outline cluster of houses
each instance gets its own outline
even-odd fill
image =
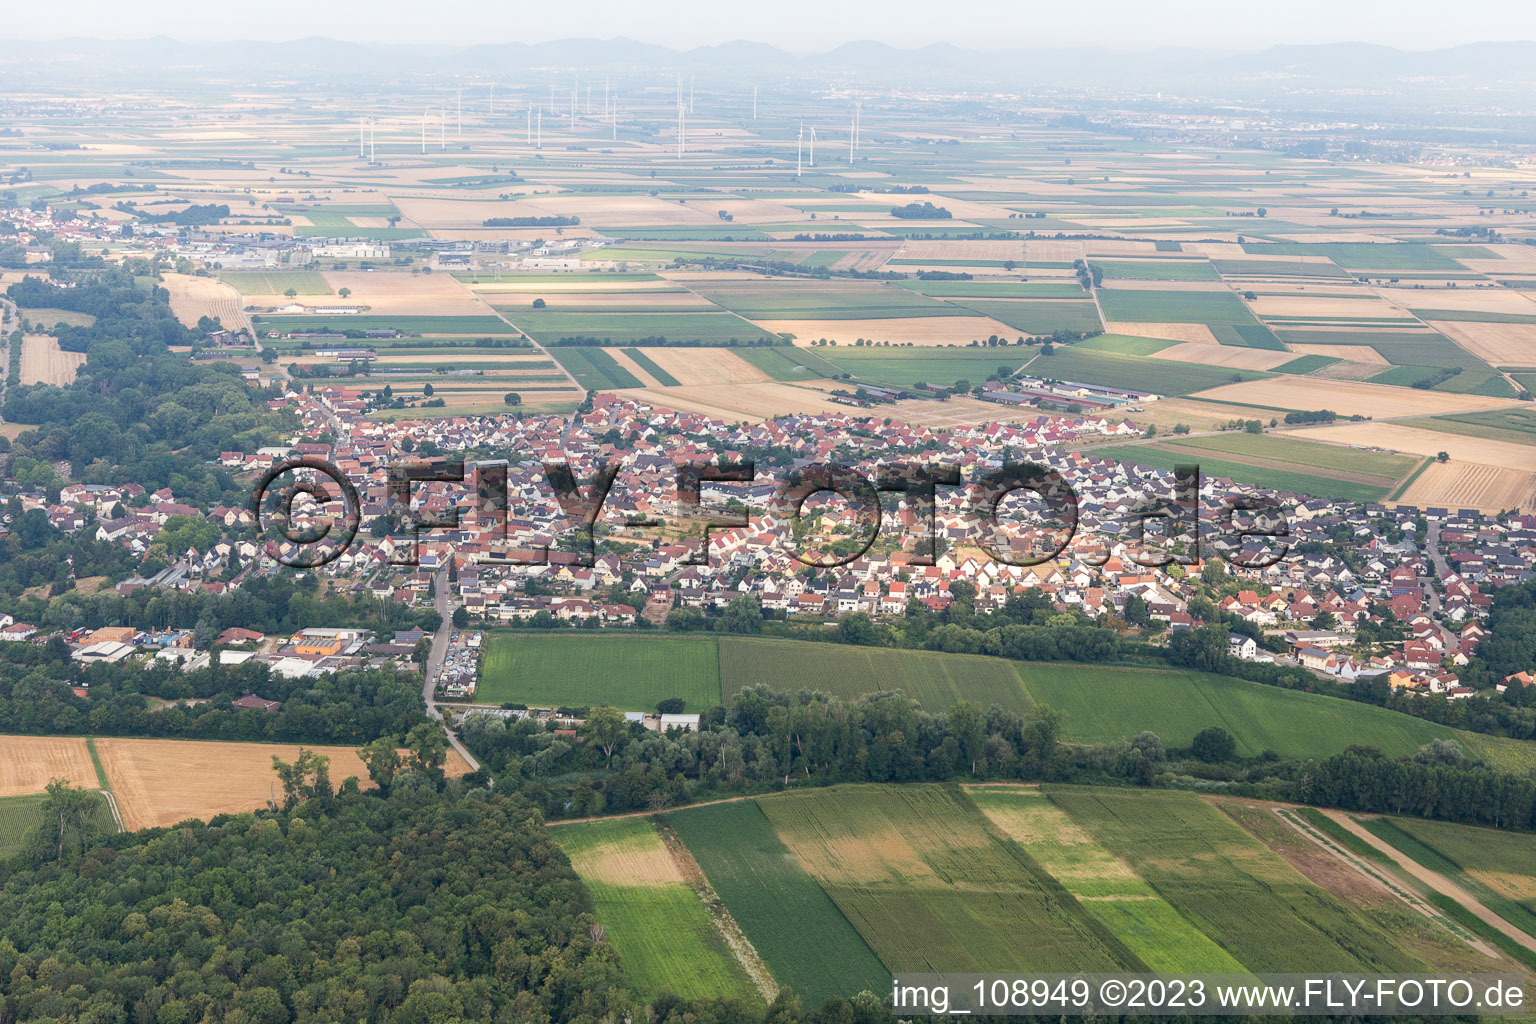
[[[734,424],[599,393],[588,411],[572,417],[502,415],[387,422],[369,418],[360,388],[324,386],[272,400],[296,411],[303,426],[292,444],[219,456],[224,467],[251,476],[292,455],[314,455],[332,462],[358,489],[363,527],[352,547],[318,570],[343,592],[414,605],[427,602],[438,571],[451,565],[456,598],[479,622],[512,624],[543,616],[587,626],[628,626],[679,605],[707,610],[748,592],[775,614],[825,617],[861,611],[876,617],[902,615],[912,602],[943,610],[958,582],[970,585],[978,611],[996,608],[1021,589],[1035,589],[1093,619],[1124,618],[1135,602],[1156,628],[1175,632],[1198,624],[1190,603],[1202,597],[1285,644],[1233,642],[1237,657],[1278,659],[1343,679],[1382,676],[1404,691],[1466,696],[1457,674],[1481,641],[1494,587],[1529,578],[1536,561],[1536,517],[1438,508],[1349,504],[1291,495],[1289,554],[1254,570],[1229,566],[1224,586],[1213,588],[1194,567],[1141,564],[1132,525],[1148,495],[1172,495],[1171,475],[1116,462],[1069,446],[1078,437],[1136,434],[1133,422],[1096,412],[939,428],[832,412]],[[816,462],[848,465],[871,477],[892,465],[945,463],[970,479],[1017,460],[1057,470],[1077,491],[1079,525],[1055,556],[1032,565],[1012,565],[986,553],[1053,550],[1059,530],[1014,531],[1001,539],[979,531],[963,489],[942,490],[934,525],[940,554],[929,563],[916,555],[923,524],[916,506],[903,500],[887,509],[876,543],[845,565],[814,571],[795,559],[786,517],[769,509],[785,471]],[[270,550],[256,546],[249,510],[199,507],[127,485],[70,485],[51,503],[40,493],[19,495],[24,507],[43,507],[60,530],[92,529],[96,537],[145,552],[174,515],[202,515],[221,527],[221,538],[205,550],[172,551],[173,569],[119,587],[237,588],[249,574],[275,571]],[[385,468],[471,450],[506,474],[507,506],[479,500],[472,462],[463,482],[416,482],[411,497],[421,512],[458,523],[410,538],[369,529],[391,510]],[[758,476],[748,484],[704,484],[705,506],[734,501],[754,510],[747,523],[678,533],[637,524],[698,518],[677,495],[677,461],[755,459]],[[602,506],[596,558],[584,558],[573,522],[554,498],[540,462],[568,462],[578,481],[590,481],[604,462],[622,467]],[[1228,502],[1262,492],[1221,478],[1203,478],[1199,504],[1181,514],[1206,538],[1218,531]],[[300,674],[376,653],[347,643],[271,652],[286,674]],[[1386,621],[1401,623],[1407,638],[1390,644],[1355,642],[1357,628]],[[850,505],[827,510],[822,525],[850,533],[860,526]],[[1415,532],[1427,520],[1438,534],[1438,548],[1416,543]],[[1247,561],[1264,550],[1263,538],[1247,538],[1237,553]],[[306,526],[312,513],[299,509],[294,526]]]
[[[452,699],[473,699],[477,686],[483,635],[480,631],[455,629],[450,632],[447,649],[435,682],[436,691],[443,696]]]

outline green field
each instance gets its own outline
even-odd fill
[[[1307,374],[1339,362],[1338,358],[1319,355],[1303,355],[1289,362],[1274,368],[1273,372],[1291,374]]]
[[[841,372],[839,367],[817,352],[805,347],[780,345],[771,347],[755,346],[736,349],[734,353],[750,364],[768,374],[775,380],[791,381],[821,379],[833,376]]]
[[[1028,335],[1047,335],[1059,330],[1081,333],[1102,330],[1103,326],[1093,302],[1083,301],[1006,299],[980,300],[965,299],[964,309],[996,320]]]
[[[915,282],[902,282],[899,286],[925,295],[965,299],[976,298],[1060,299],[1084,299],[1088,295],[1078,283],[919,280]]]
[[[1464,272],[1466,268],[1434,247],[1416,243],[1256,243],[1244,243],[1243,249],[1248,255],[1289,256],[1303,255],[1324,257],[1343,267],[1371,271],[1412,270],[1442,270]]]
[[[498,632],[490,632],[475,699],[483,703],[522,703],[540,706],[579,706],[609,703],[621,709],[651,711],[659,701],[673,697],[684,698],[688,712],[698,712],[721,702],[721,690],[714,637],[681,635],[639,636],[632,634],[586,635]]]
[[[942,712],[960,700],[973,700],[984,705],[997,704],[1019,712],[1030,706],[1008,661],[990,657],[816,643],[797,640],[721,637],[718,644],[722,694],[729,699],[746,686],[764,686],[787,692],[809,689],[851,699],[867,693],[886,690],[907,694],[932,712]]]
[[[24,849],[27,832],[41,824],[43,806],[46,799],[46,794],[0,797],[0,862],[15,855]],[[115,833],[117,829],[106,800],[98,799],[96,822],[103,834]],[[80,784],[88,784],[84,779]]]
[[[1283,492],[1321,497],[1344,502],[1366,502],[1385,499],[1395,487],[1398,479],[1373,481],[1343,479],[1301,467],[1267,466],[1231,459],[1220,458],[1171,442],[1118,446],[1106,451],[1115,458],[1154,468],[1171,469],[1179,465],[1198,464],[1205,478],[1223,478]]]
[[[1428,309],[1414,309],[1410,312],[1423,319],[1430,320],[1461,322],[1516,323],[1530,324],[1536,322],[1536,315],[1481,311]]]
[[[1355,743],[1375,746],[1392,756],[1407,756],[1435,739],[1466,739],[1451,728],[1371,705],[1189,670],[1116,668],[1072,663],[1047,664],[1022,662],[1014,663],[1029,698],[1064,712],[1063,739],[1091,744],[1129,738],[1143,730],[1153,731],[1170,747],[1187,747],[1199,730],[1217,724],[1234,735],[1241,754],[1254,757],[1267,749],[1291,757],[1328,757]]]
[[[1263,260],[1217,259],[1212,263],[1219,274],[1233,276],[1349,278],[1349,274],[1334,263],[1289,263]]]
[[[1536,446],[1536,410],[1516,407],[1510,408],[1434,417],[1404,421],[1404,425],[1442,432]]]
[[[1003,833],[1024,846],[1033,858],[1081,902],[1081,906],[1119,938],[1154,971],[1161,973],[1242,973],[1245,967],[1183,917],[1125,864],[1072,823],[1071,819],[1037,788],[1012,785],[967,786],[967,795]]]
[[[772,281],[736,281],[701,285],[694,290],[723,307],[750,319],[875,319],[929,316],[959,315],[965,311],[904,288],[863,281],[812,282],[803,280],[787,279]]]
[[[1243,380],[1261,379],[1270,375],[1258,372],[1213,367],[1079,349],[1077,345],[1057,346],[1052,356],[1040,355],[1025,370],[1029,375],[1154,393],[1166,396],[1180,396]]]
[[[1303,469],[1317,469],[1397,479],[1418,465],[1419,457],[1378,452],[1275,434],[1251,434],[1244,432],[1171,440],[1168,444],[1184,449],[1222,453],[1291,464]]]
[[[624,964],[626,977],[641,997],[648,1000],[664,989],[686,998],[729,997],[756,1001],[757,993],[725,943],[695,891],[682,878],[649,819],[633,818],[563,825],[552,832],[591,895],[596,917]]]
[[[219,278],[245,295],[284,295],[290,288],[300,295],[330,295],[333,291],[318,271],[287,271],[253,272],[219,272]]]
[[[1536,937],[1536,835],[1414,818],[1395,817],[1362,821],[1368,829],[1431,870],[1439,871],[1473,892],[1478,899],[1501,917],[1530,936]]]
[[[721,312],[683,312],[653,313],[629,311],[616,313],[576,312],[526,309],[506,312],[507,319],[523,331],[541,342],[552,344],[566,338],[575,338],[601,345],[632,345],[639,341],[662,338],[671,344],[700,344],[719,345],[749,342],[774,336],[736,316]]]
[[[639,348],[626,348],[621,351],[657,382],[663,386],[679,386],[679,381],[658,365]]]
[[[1111,321],[1223,324],[1251,324],[1255,322],[1253,315],[1236,295],[1230,292],[1125,290],[1111,288],[1098,291],[1105,318]]]
[[[853,926],[778,837],[759,805],[749,800],[682,810],[669,815],[667,821],[684,841],[711,884],[779,984],[792,987],[807,1005],[818,1005],[831,996],[849,997],[863,990],[880,992],[889,984],[889,974]]]
[[[626,369],[618,364],[609,353],[597,347],[557,346],[550,349],[565,370],[570,372],[581,387],[589,391],[643,387],[642,382]]]
[[[1162,790],[1138,791],[1051,785],[1045,794],[1108,851],[1122,859],[1181,915],[1251,971],[1307,971],[1410,972],[1424,966],[1395,946],[1390,935],[1316,886],[1227,817],[1193,793]]]
[[[1083,908],[1018,845],[997,832],[957,788],[932,785],[880,786],[858,785],[785,793],[758,800],[778,835],[891,971],[1108,971],[1141,967],[1139,959]]]
[[[1156,280],[1177,281],[1200,280],[1218,280],[1219,276],[1208,261],[1201,259],[1173,259],[1117,260],[1091,259],[1090,264],[1101,269],[1105,279]]]
[[[946,387],[963,378],[976,385],[995,372],[1005,369],[1008,374],[1014,373],[1037,350],[1023,347],[970,348],[916,347],[911,348],[878,346],[860,347],[839,346],[827,349],[827,358],[842,369],[862,379],[909,387],[922,382]]]
[[[1172,747],[1186,747],[1201,728],[1218,724],[1236,736],[1241,754],[1255,756],[1268,749],[1290,757],[1327,757],[1353,744],[1372,744],[1392,756],[1407,756],[1435,739],[1455,739],[1474,755],[1507,770],[1522,772],[1536,766],[1536,743],[1464,732],[1375,706],[1211,674],[1178,669],[1012,661],[996,657],[868,647],[788,639],[682,634],[588,634],[494,631],[489,636],[477,697],[479,703],[520,703],[550,707],[609,703],[626,710],[651,710],[662,698],[683,697],[689,711],[703,711],[751,685],[792,693],[806,688],[851,700],[880,690],[905,693],[930,712],[943,713],[961,699],[1025,713],[1035,704],[1046,704],[1064,713],[1063,739],[1080,743],[1113,742],[1150,729]]]
[[[326,316],[253,316],[251,320],[261,334],[273,329],[285,333],[334,332],[394,329],[409,335],[505,336],[517,333],[498,317],[486,316],[344,315]]]
[[[1074,351],[1095,351],[1118,355],[1137,356],[1150,356],[1179,343],[1171,340],[1114,334],[1103,334],[1071,344]]]

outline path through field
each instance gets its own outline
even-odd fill
[[[1322,810],[1322,812],[1355,835],[1392,859],[1400,869],[1436,891],[1455,900],[1477,917],[1529,950],[1536,953],[1536,940],[1502,918],[1484,905],[1477,897],[1449,878],[1420,864],[1362,826],[1348,813],[1335,810]]]
[[[1313,843],[1396,896],[1422,916],[1441,925],[1476,951],[1492,959],[1498,959],[1500,953],[1485,942],[1456,924],[1413,892],[1396,883],[1371,864],[1298,816],[1291,808],[1277,806],[1273,809],[1276,815]]]

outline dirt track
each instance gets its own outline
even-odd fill
[[[1490,910],[1462,886],[1441,874],[1424,867],[1366,829],[1345,812],[1332,810],[1321,811],[1355,835],[1392,859],[1401,870],[1438,892],[1455,900],[1480,919],[1531,951],[1536,953],[1536,938],[1531,937]]]

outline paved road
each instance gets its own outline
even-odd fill
[[[466,762],[472,770],[479,770],[480,764],[462,743],[448,721],[438,709],[435,700],[435,682],[447,652],[452,626],[451,618],[453,607],[446,570],[441,570],[436,577],[437,592],[435,610],[440,614],[442,621],[432,640],[431,650],[426,664],[423,687],[423,698],[429,715],[442,722],[450,745]]]

